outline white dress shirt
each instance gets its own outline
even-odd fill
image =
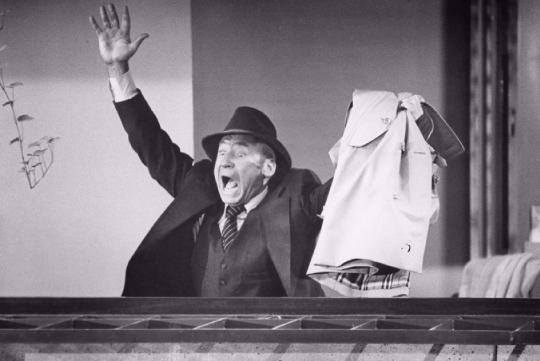
[[[123,74],[120,74],[116,77],[109,77],[109,85],[113,98],[115,102],[119,102],[127,100],[133,98],[137,93],[137,89],[135,85],[134,81],[129,71]]]
[[[268,188],[266,186],[260,193],[252,198],[246,203],[244,204],[245,210],[237,216],[237,230],[240,230],[249,212],[256,208],[262,201],[265,197],[268,192]],[[225,225],[226,217],[226,205],[225,207],[222,216],[218,222],[221,233]]]

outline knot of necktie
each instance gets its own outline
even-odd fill
[[[244,205],[233,206],[229,205],[228,204],[226,211],[226,217],[229,218],[235,218],[240,214],[245,211],[245,209]]]

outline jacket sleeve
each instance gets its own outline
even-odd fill
[[[326,182],[322,185],[318,177],[314,172],[310,171],[305,171],[304,177],[304,181],[307,185],[304,189],[304,198],[303,196],[304,203],[303,208],[311,215],[317,216],[321,214],[322,210],[327,198],[330,188],[332,184],[333,178],[331,178]]]
[[[149,171],[150,175],[170,194],[174,197],[178,192],[182,181],[187,173],[191,168],[193,164],[193,159],[188,155],[180,151],[180,149],[161,128],[156,117],[150,108],[140,91],[138,91],[138,94],[134,97],[125,101],[114,103],[116,109],[122,122],[122,124],[128,135],[129,142]]]
[[[305,274],[306,273],[316,242],[322,221],[319,216],[325,203],[332,180],[322,184],[314,172],[304,169],[293,169],[290,173],[291,177],[287,184],[290,194],[289,213],[281,211],[289,217],[290,227],[290,242],[288,252],[286,247],[275,247],[277,256],[275,262],[276,268],[285,286],[290,279],[290,287],[286,288],[288,296],[303,297],[315,297],[324,295],[320,285]]]

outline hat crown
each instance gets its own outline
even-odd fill
[[[291,167],[291,159],[287,150],[277,138],[277,134],[276,129],[269,117],[265,114],[257,109],[246,106],[241,106],[236,109],[232,117],[226,126],[224,131],[208,135],[202,139],[202,145],[207,155],[213,160],[215,160],[220,140],[225,136],[230,135],[239,134],[250,135],[256,138],[257,140],[266,144],[272,148],[276,154],[278,166],[278,171],[284,172]]]
[[[236,109],[231,119],[225,128],[225,131],[228,132],[237,130],[250,132],[264,136],[264,137],[277,138],[277,133],[275,128],[270,119],[262,112],[254,108],[243,106]]]

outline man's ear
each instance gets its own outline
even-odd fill
[[[265,178],[264,182],[265,186],[266,184],[269,180],[275,173],[277,168],[277,165],[274,159],[268,158],[264,160],[264,161],[261,168],[262,173]]]

